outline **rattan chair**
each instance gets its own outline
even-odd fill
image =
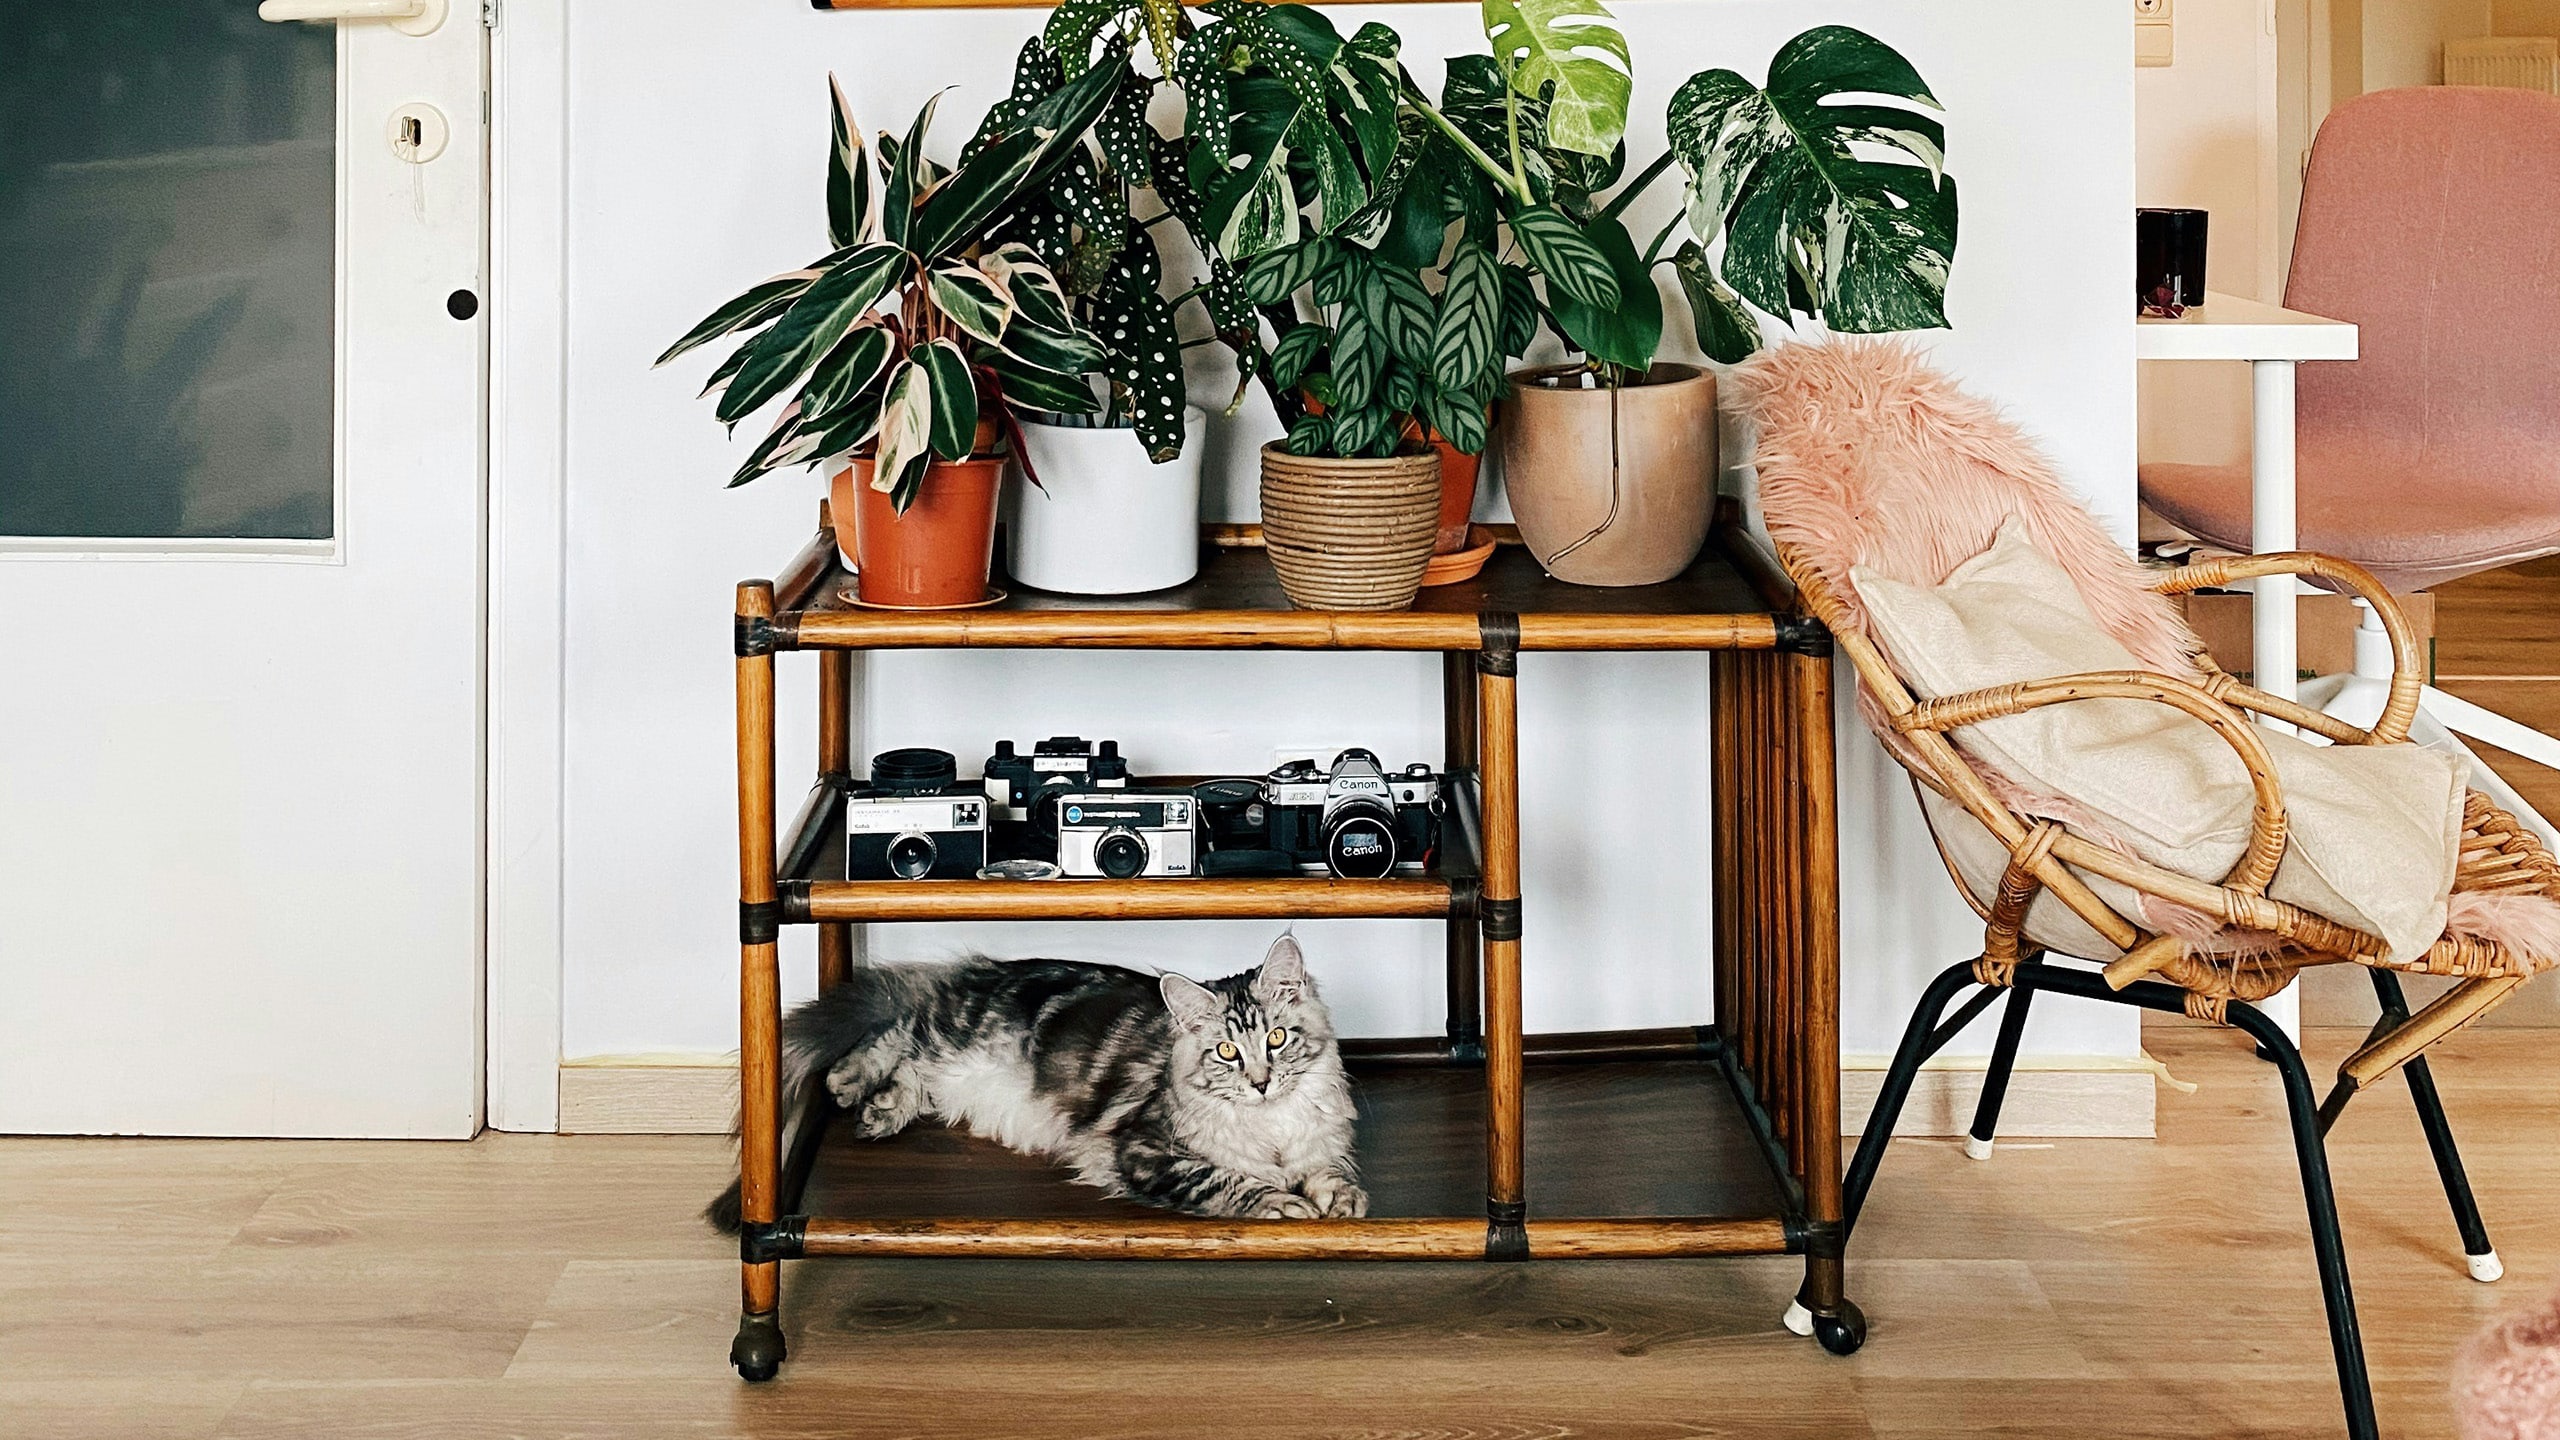
[[[1928,516],[1961,509],[1962,537],[1940,537],[1939,553],[1960,558],[1982,547],[1981,526],[2033,510],[2045,525],[2076,523],[2107,544],[2085,510],[2054,514],[2059,487],[2003,421],[1892,346],[1844,343],[1777,352],[1737,376],[1761,418],[1760,498],[1782,564],[1857,671],[1863,714],[1914,782],[1981,823],[2009,855],[1994,895],[1976,897],[1939,834],[1942,857],[1985,926],[1981,955],[1939,974],[1914,1012],[1847,1173],[1843,1244],[1854,1228],[1919,1067],[2003,995],[2007,996],[1967,1149],[1986,1159],[2031,1000],[2041,991],[2185,1014],[2245,1031],[2282,1073],[2350,1434],[2373,1436],[2375,1421],[2322,1138],[2352,1097],[2400,1070],[2416,1101],[2475,1279],[2494,1280],[2499,1270],[2422,1052],[2499,1004],[2555,957],[2475,935],[2446,936],[2406,969],[2460,981],[2412,1014],[2381,939],[2271,898],[2264,892],[2287,848],[2286,800],[2253,713],[2350,746],[2404,744],[2424,674],[2412,631],[2387,592],[2359,567],[2313,554],[2282,554],[2223,560],[2156,575],[2156,589],[2173,595],[2278,573],[2310,576],[2369,598],[2388,630],[2398,663],[2387,709],[2369,732],[2263,693],[2214,668],[2197,645],[2189,674],[2130,671],[2060,676],[1931,700],[1916,698],[1867,628],[1851,589],[1839,529],[1926,524]],[[2244,764],[2255,795],[2250,841],[2240,863],[2216,884],[2159,868],[2007,804],[1951,732],[1980,721],[2101,697],[2171,705],[2211,727]],[[2366,964],[2384,1014],[2320,1102],[2296,1045],[2257,1005],[2308,966]],[[2534,836],[2474,791],[2464,813],[2455,890],[2560,896],[2560,869]],[[2244,953],[2163,933],[2102,900],[2083,876],[2099,876],[2252,935]],[[2099,970],[2047,959],[2028,914],[2048,895],[2122,954]],[[1929,475],[1892,474],[1908,455],[1942,447],[1949,458]],[[1806,536],[1827,525],[1819,548]]]

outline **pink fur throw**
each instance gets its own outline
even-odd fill
[[[2535,1307],[2496,1322],[2466,1343],[2455,1360],[2453,1400],[2463,1440],[2560,1440],[2560,1295],[2554,1295]]]
[[[2062,568],[2094,619],[2146,670],[2198,681],[2202,648],[2173,602],[2152,590],[2148,574],[2065,487],[2033,443],[1992,405],[1967,394],[1901,341],[1855,337],[1779,347],[1752,359],[1729,376],[1758,427],[1754,466],[1769,534],[1826,581],[1855,629],[1877,639],[1850,573],[1856,565],[1907,585],[1939,587],[1959,565],[1989,550],[2003,524],[2015,517],[2036,549]],[[2560,958],[2560,904],[2539,895],[2451,896],[2448,929],[2508,945],[2514,964],[2527,973]],[[2129,853],[2132,849],[2068,796],[2038,793],[1968,752],[1966,758],[2002,803],[2017,813],[2049,817],[2097,843]],[[2276,937],[2225,928],[2204,913],[2146,896],[2141,920],[2208,953],[2240,957],[2264,951]],[[1860,711],[1881,741],[1910,766],[1918,759],[1861,688]]]

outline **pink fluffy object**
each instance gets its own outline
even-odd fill
[[[1758,432],[1753,461],[1768,532],[1826,580],[1862,632],[1866,616],[1849,571],[1860,564],[1907,584],[1939,586],[1957,566],[1987,549],[2005,521],[2019,519],[2034,546],[2068,573],[2092,616],[2146,669],[2190,681],[2202,680],[2201,645],[2172,601],[2151,589],[2151,576],[2096,521],[2030,440],[1994,406],[1965,392],[1899,340],[1851,337],[1771,349],[1736,370],[1729,380],[1748,405]],[[2449,903],[2449,932],[2498,942],[2537,966],[2560,954],[2560,906],[2540,895],[2455,894]],[[2146,896],[2143,919],[2207,953],[2243,958],[2267,950],[2274,937],[2228,928],[2201,912]],[[1997,795],[2016,812],[2048,817],[2101,844],[2132,853],[2067,796],[2036,793],[1968,757]],[[1861,689],[1859,709],[1882,743],[1912,764],[1917,758]]]
[[[2467,1342],[2456,1357],[2453,1384],[2454,1407],[2463,1440],[2560,1440],[2560,1294],[2555,1294],[2537,1306],[2494,1323]]]

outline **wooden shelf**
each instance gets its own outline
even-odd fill
[[[1129,1258],[1483,1258],[1487,1239],[1481,1166],[1485,1135],[1484,1076],[1474,1067],[1377,1066],[1353,1060],[1361,1168],[1373,1201],[1369,1221],[1231,1222],[1187,1219],[1115,1199],[1068,1180],[1055,1165],[940,1126],[923,1123],[888,1141],[863,1141],[846,1125],[828,1127],[794,1211],[806,1215],[807,1253]],[[1534,1039],[1525,1092],[1529,1193],[1537,1199],[1527,1225],[1532,1255],[1687,1255],[1785,1253],[1789,1199],[1716,1061],[1704,1059],[1586,1064],[1538,1064]]]

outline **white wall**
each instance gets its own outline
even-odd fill
[[[797,5],[663,0],[570,0],[569,85],[564,1053],[570,1056],[731,1048],[736,1014],[728,590],[738,578],[770,574],[810,531],[819,486],[793,473],[723,492],[737,452],[694,397],[709,359],[650,373],[648,359],[719,298],[821,251],[822,77],[834,68],[867,126],[903,126],[934,88],[952,84],[938,146],[947,156],[997,95],[1037,10],[818,13]],[[1625,0],[1618,7],[1639,55],[1637,152],[1660,146],[1662,104],[1681,77],[1719,63],[1758,73],[1783,39],[1826,20],[1862,25],[1909,53],[1950,109],[1951,168],[1963,184],[1963,234],[1951,297],[1957,330],[1931,342],[1940,359],[2035,430],[2109,523],[2131,534],[2134,372],[2125,291],[2131,263],[2132,90],[2128,28],[2114,7],[2031,0]],[[1706,1019],[1705,663],[1700,657],[1530,657],[1523,664],[1527,1018],[1539,1030]],[[1121,737],[1144,766],[1259,768],[1277,743],[1360,741],[1394,762],[1437,758],[1437,668],[1419,657],[1003,655],[892,655],[872,661],[861,702],[864,750],[928,742],[974,758],[994,739],[1070,732]],[[1980,932],[1938,869],[1904,786],[1862,732],[1850,732],[1843,751],[1846,1049],[1887,1050],[1926,975],[1972,953]],[[1418,923],[1351,922],[1300,927],[1348,1031],[1436,1032],[1441,981],[1436,930]],[[938,954],[965,945],[1230,970],[1256,959],[1273,926],[1252,924],[883,928],[874,955]],[[1402,31],[1417,76],[1436,89],[1436,56],[1479,47],[1473,6],[1400,4],[1359,10]],[[2127,1055],[2136,1047],[2132,1013],[2048,1005],[2028,1046],[2037,1053]],[[1247,415],[1212,441],[1211,516],[1251,518],[1250,453],[1268,419]],[[787,812],[811,751],[809,661],[784,656],[781,741]],[[788,993],[808,989],[806,932],[786,940]],[[1666,184],[1639,214],[1668,215],[1676,187]]]

